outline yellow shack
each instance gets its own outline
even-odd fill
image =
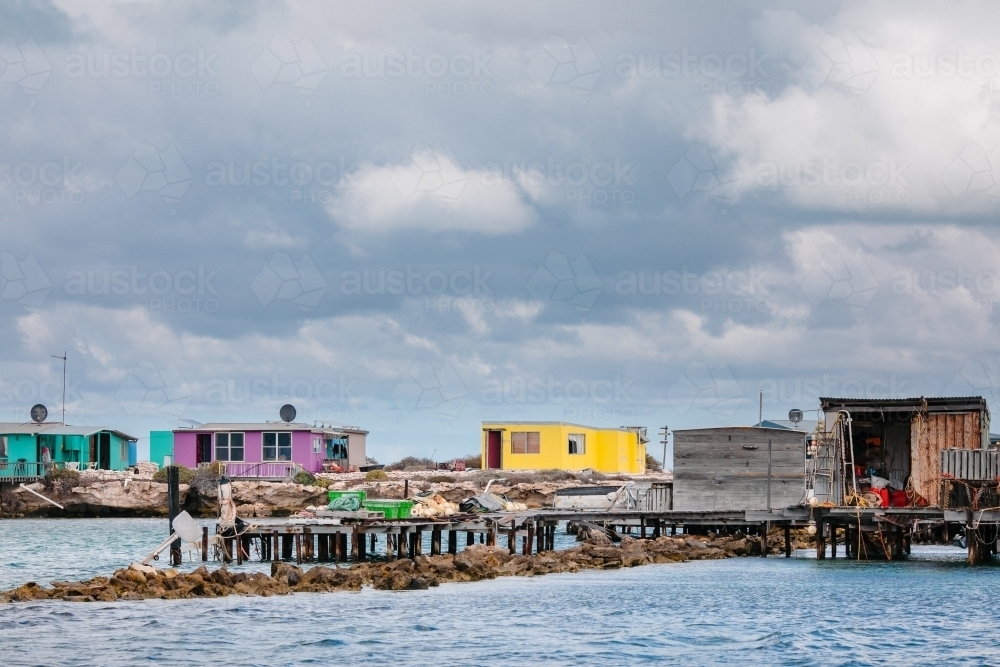
[[[563,422],[482,422],[482,469],[523,470],[557,469],[562,470],[580,470],[590,468],[603,473],[645,474],[645,458],[646,428],[640,427],[598,428]]]

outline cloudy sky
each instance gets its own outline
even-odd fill
[[[756,422],[760,390],[766,419],[817,408],[818,396],[984,395],[994,407],[1000,394],[997,322],[1000,309],[1000,39],[996,3],[943,1],[920,3],[736,3],[698,8],[686,3],[375,3],[37,2],[0,5],[0,254],[0,420],[23,421],[34,402],[59,410],[63,350],[68,354],[67,422],[112,425],[141,437],[184,421],[275,420],[281,403],[294,403],[302,419],[357,424],[371,431],[369,451],[385,463],[407,454],[444,458],[479,451],[480,421],[530,419],[679,428]]]

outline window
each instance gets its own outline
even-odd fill
[[[585,434],[569,434],[568,439],[568,454],[585,454]]]
[[[8,436],[4,435],[5,436],[0,436],[0,458],[8,458]]]
[[[511,432],[511,454],[535,454],[540,453],[540,432]]]
[[[233,461],[240,462],[244,461],[244,433],[215,433],[215,460],[220,461]]]
[[[267,461],[290,461],[292,456],[291,439],[291,432],[283,432],[281,433],[263,433],[262,450],[262,460]]]
[[[314,436],[312,440],[313,446],[313,454],[317,454],[321,453],[322,443],[322,438]]]
[[[326,440],[327,458],[336,459],[348,459],[347,436],[342,436],[337,438],[330,438]]]

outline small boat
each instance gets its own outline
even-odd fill
[[[619,496],[623,484],[617,485],[585,486],[566,488],[555,491],[553,501],[553,508],[558,509],[599,510],[607,510],[611,508]]]

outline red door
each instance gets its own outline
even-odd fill
[[[501,469],[502,431],[488,431],[487,440],[487,468],[492,469]]]

